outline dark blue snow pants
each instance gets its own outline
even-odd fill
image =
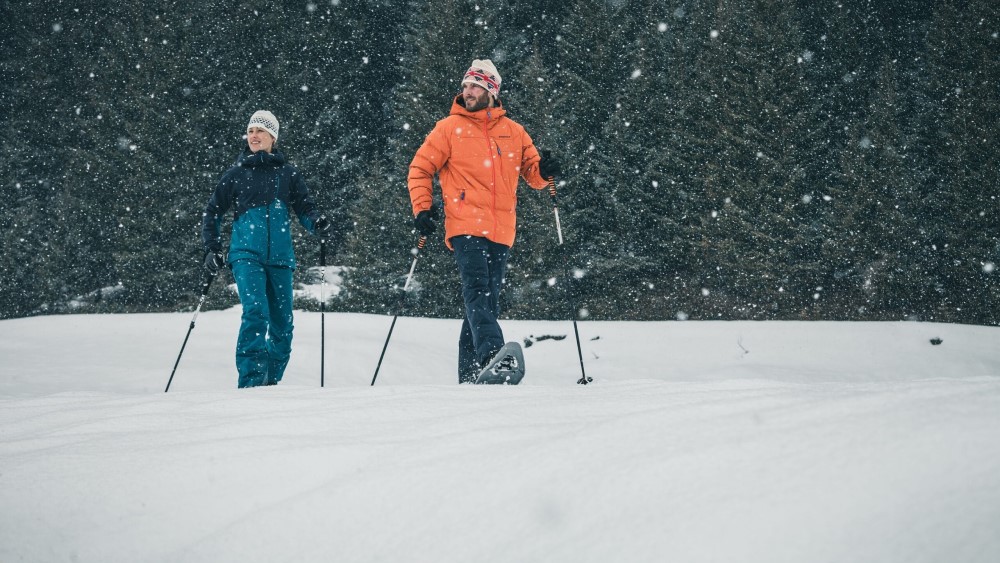
[[[231,265],[242,306],[242,322],[238,337],[236,351],[236,364],[239,376],[238,383],[239,388],[278,384],[290,358],[293,327],[293,285],[293,271],[290,267],[268,266],[252,260],[237,260]]]
[[[504,339],[498,320],[500,312],[499,297],[510,247],[481,238],[462,235],[450,239],[461,279],[465,313],[459,340],[458,375],[460,383],[471,381],[477,375],[481,368],[504,344]]]

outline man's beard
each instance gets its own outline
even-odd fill
[[[467,111],[472,112],[478,111],[487,107],[489,103],[489,97],[487,96],[481,99],[465,100],[465,104]]]

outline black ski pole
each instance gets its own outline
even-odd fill
[[[394,316],[379,358],[378,363],[371,382],[371,386],[374,386],[376,380],[381,366],[395,325],[402,308],[402,299],[401,303],[397,310],[397,312]],[[427,237],[422,235],[418,241],[413,260],[403,288],[403,299],[405,299],[405,293],[410,285],[421,250],[426,243]]]
[[[326,274],[326,243],[325,238],[321,238],[320,243],[320,258],[321,274],[322,278],[321,283],[320,306],[321,316],[321,348],[320,361],[321,387],[325,387],[325,316],[326,300],[325,296]]]
[[[206,277],[204,281],[200,298],[183,342],[164,392],[168,392],[190,335],[195,326],[197,318],[206,299],[211,284],[216,274],[206,273]]]
[[[570,303],[574,309],[572,321],[575,335],[582,377],[576,383],[585,385],[593,380],[586,376],[575,310],[576,307],[570,294]],[[559,246],[563,247],[563,240],[556,196],[556,186],[554,177],[549,177],[548,181],[550,197],[553,205],[554,214],[558,237]],[[567,292],[570,293],[570,273],[567,269],[566,276]],[[547,150],[543,157],[548,158]]]

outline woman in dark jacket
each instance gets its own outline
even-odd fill
[[[226,262],[232,269],[243,310],[242,321],[236,348],[236,362],[239,388],[278,384],[290,357],[293,326],[292,301],[292,278],[295,265],[291,228],[293,213],[306,230],[325,238],[333,226],[316,208],[300,172],[286,161],[283,154],[275,150],[280,124],[271,112],[262,110],[254,113],[247,126],[247,146],[241,154],[236,165],[222,176],[203,213],[202,237],[206,252],[205,267],[213,276]],[[223,257],[221,235],[222,216],[233,208],[233,225],[227,260]]]

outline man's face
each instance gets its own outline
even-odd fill
[[[462,89],[462,97],[467,111],[474,112],[488,107],[489,103],[489,93],[485,88],[471,83],[465,83]]]

